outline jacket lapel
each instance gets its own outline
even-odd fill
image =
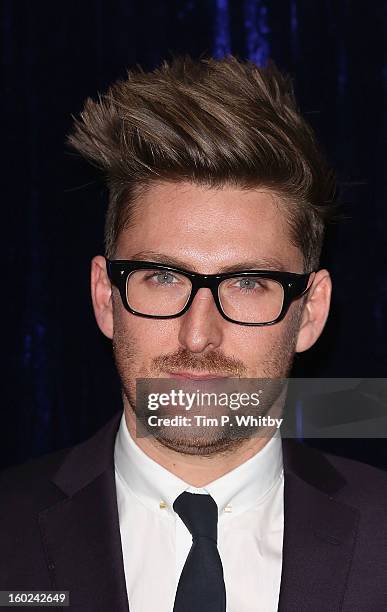
[[[122,412],[115,415],[97,434],[85,442],[71,449],[52,480],[64,495],[64,499],[39,513],[39,521],[53,588],[58,589],[69,590],[71,609],[89,612],[112,610],[119,612],[129,612],[124,572],[115,484],[114,465],[114,441]]]
[[[282,575],[278,611],[283,612],[321,612],[342,610],[345,588],[355,542],[359,516],[357,510],[339,501],[335,496],[345,484],[344,480],[323,455],[291,440],[283,440],[284,462],[284,533]]]

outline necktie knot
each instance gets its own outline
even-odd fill
[[[176,499],[173,505],[174,510],[180,517],[192,535],[194,541],[200,537],[204,537],[212,539],[217,544],[217,533],[218,511],[217,505],[213,498],[207,494],[196,494],[187,492],[183,492]]]

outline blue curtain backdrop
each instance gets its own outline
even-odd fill
[[[188,53],[195,57],[204,54],[220,57],[230,52],[263,65],[269,57],[293,76],[300,107],[314,127],[339,175],[347,220],[330,230],[323,262],[332,272],[334,287],[332,311],[324,335],[315,347],[297,359],[294,373],[299,376],[348,377],[387,377],[387,275],[386,246],[387,210],[383,182],[383,141],[386,131],[384,108],[386,69],[383,59],[384,3],[377,0],[368,3],[346,0],[128,0],[81,2],[30,2],[2,0],[0,21],[2,52],[1,74],[3,127],[1,133],[2,179],[2,399],[0,465],[9,465],[78,442],[93,433],[121,406],[118,382],[112,360],[110,344],[99,331],[93,317],[89,292],[89,263],[92,256],[102,252],[102,233],[107,194],[91,170],[64,147],[65,135],[87,96],[95,96],[137,63],[150,70],[170,54]],[[387,468],[386,441],[356,440],[343,443],[324,441],[325,447]]]

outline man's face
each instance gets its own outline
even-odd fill
[[[289,231],[277,198],[268,190],[243,190],[231,187],[212,189],[186,183],[156,183],[137,203],[134,226],[120,234],[115,259],[140,259],[178,266],[201,273],[217,273],[233,266],[237,270],[260,269],[274,269],[303,273],[302,253],[290,241]],[[286,377],[289,373],[295,349],[301,314],[301,300],[293,302],[284,320],[272,326],[254,327],[239,325],[226,321],[218,311],[209,288],[199,290],[189,310],[182,316],[168,320],[148,319],[131,314],[124,309],[118,290],[113,288],[113,350],[125,397],[126,409],[134,403],[136,378],[146,378],[208,374],[233,377],[268,378]],[[226,449],[227,441],[214,441],[212,432],[211,446],[215,450]],[[170,449],[174,447],[173,435],[167,432],[164,442]],[[176,442],[175,449],[184,452],[194,452],[183,448],[181,440]]]

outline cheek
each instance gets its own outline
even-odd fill
[[[258,328],[238,326],[236,330],[229,330],[229,333],[224,336],[223,350],[226,355],[234,355],[239,359],[243,361],[250,371],[255,370],[259,370],[261,365],[269,362],[274,358],[279,359],[282,353],[285,361],[293,351],[297,335],[295,322],[292,317],[274,325]]]
[[[131,314],[123,307],[120,296],[116,290],[113,294],[113,315],[114,335],[123,337],[136,344],[138,350],[142,350],[149,346],[158,347],[160,342],[163,345],[175,335],[177,335],[173,328],[176,323],[172,321],[166,321],[149,319]]]
[[[276,342],[279,335],[277,330],[267,328],[240,327],[240,330],[233,331],[224,335],[224,344],[223,349],[226,354],[234,354],[244,361],[246,364],[250,362],[256,362],[259,357],[265,355]]]
[[[176,322],[171,320],[170,321],[154,320],[132,315],[124,310],[124,312],[117,313],[114,323],[114,332],[134,347],[138,360],[142,361],[148,357],[151,359],[158,355],[174,351],[177,349],[178,328]]]
[[[153,348],[153,352],[162,351],[169,348],[175,351],[178,340],[178,324],[173,320],[168,321],[147,319],[139,317],[132,317],[130,320],[130,325],[133,335],[145,346]]]

